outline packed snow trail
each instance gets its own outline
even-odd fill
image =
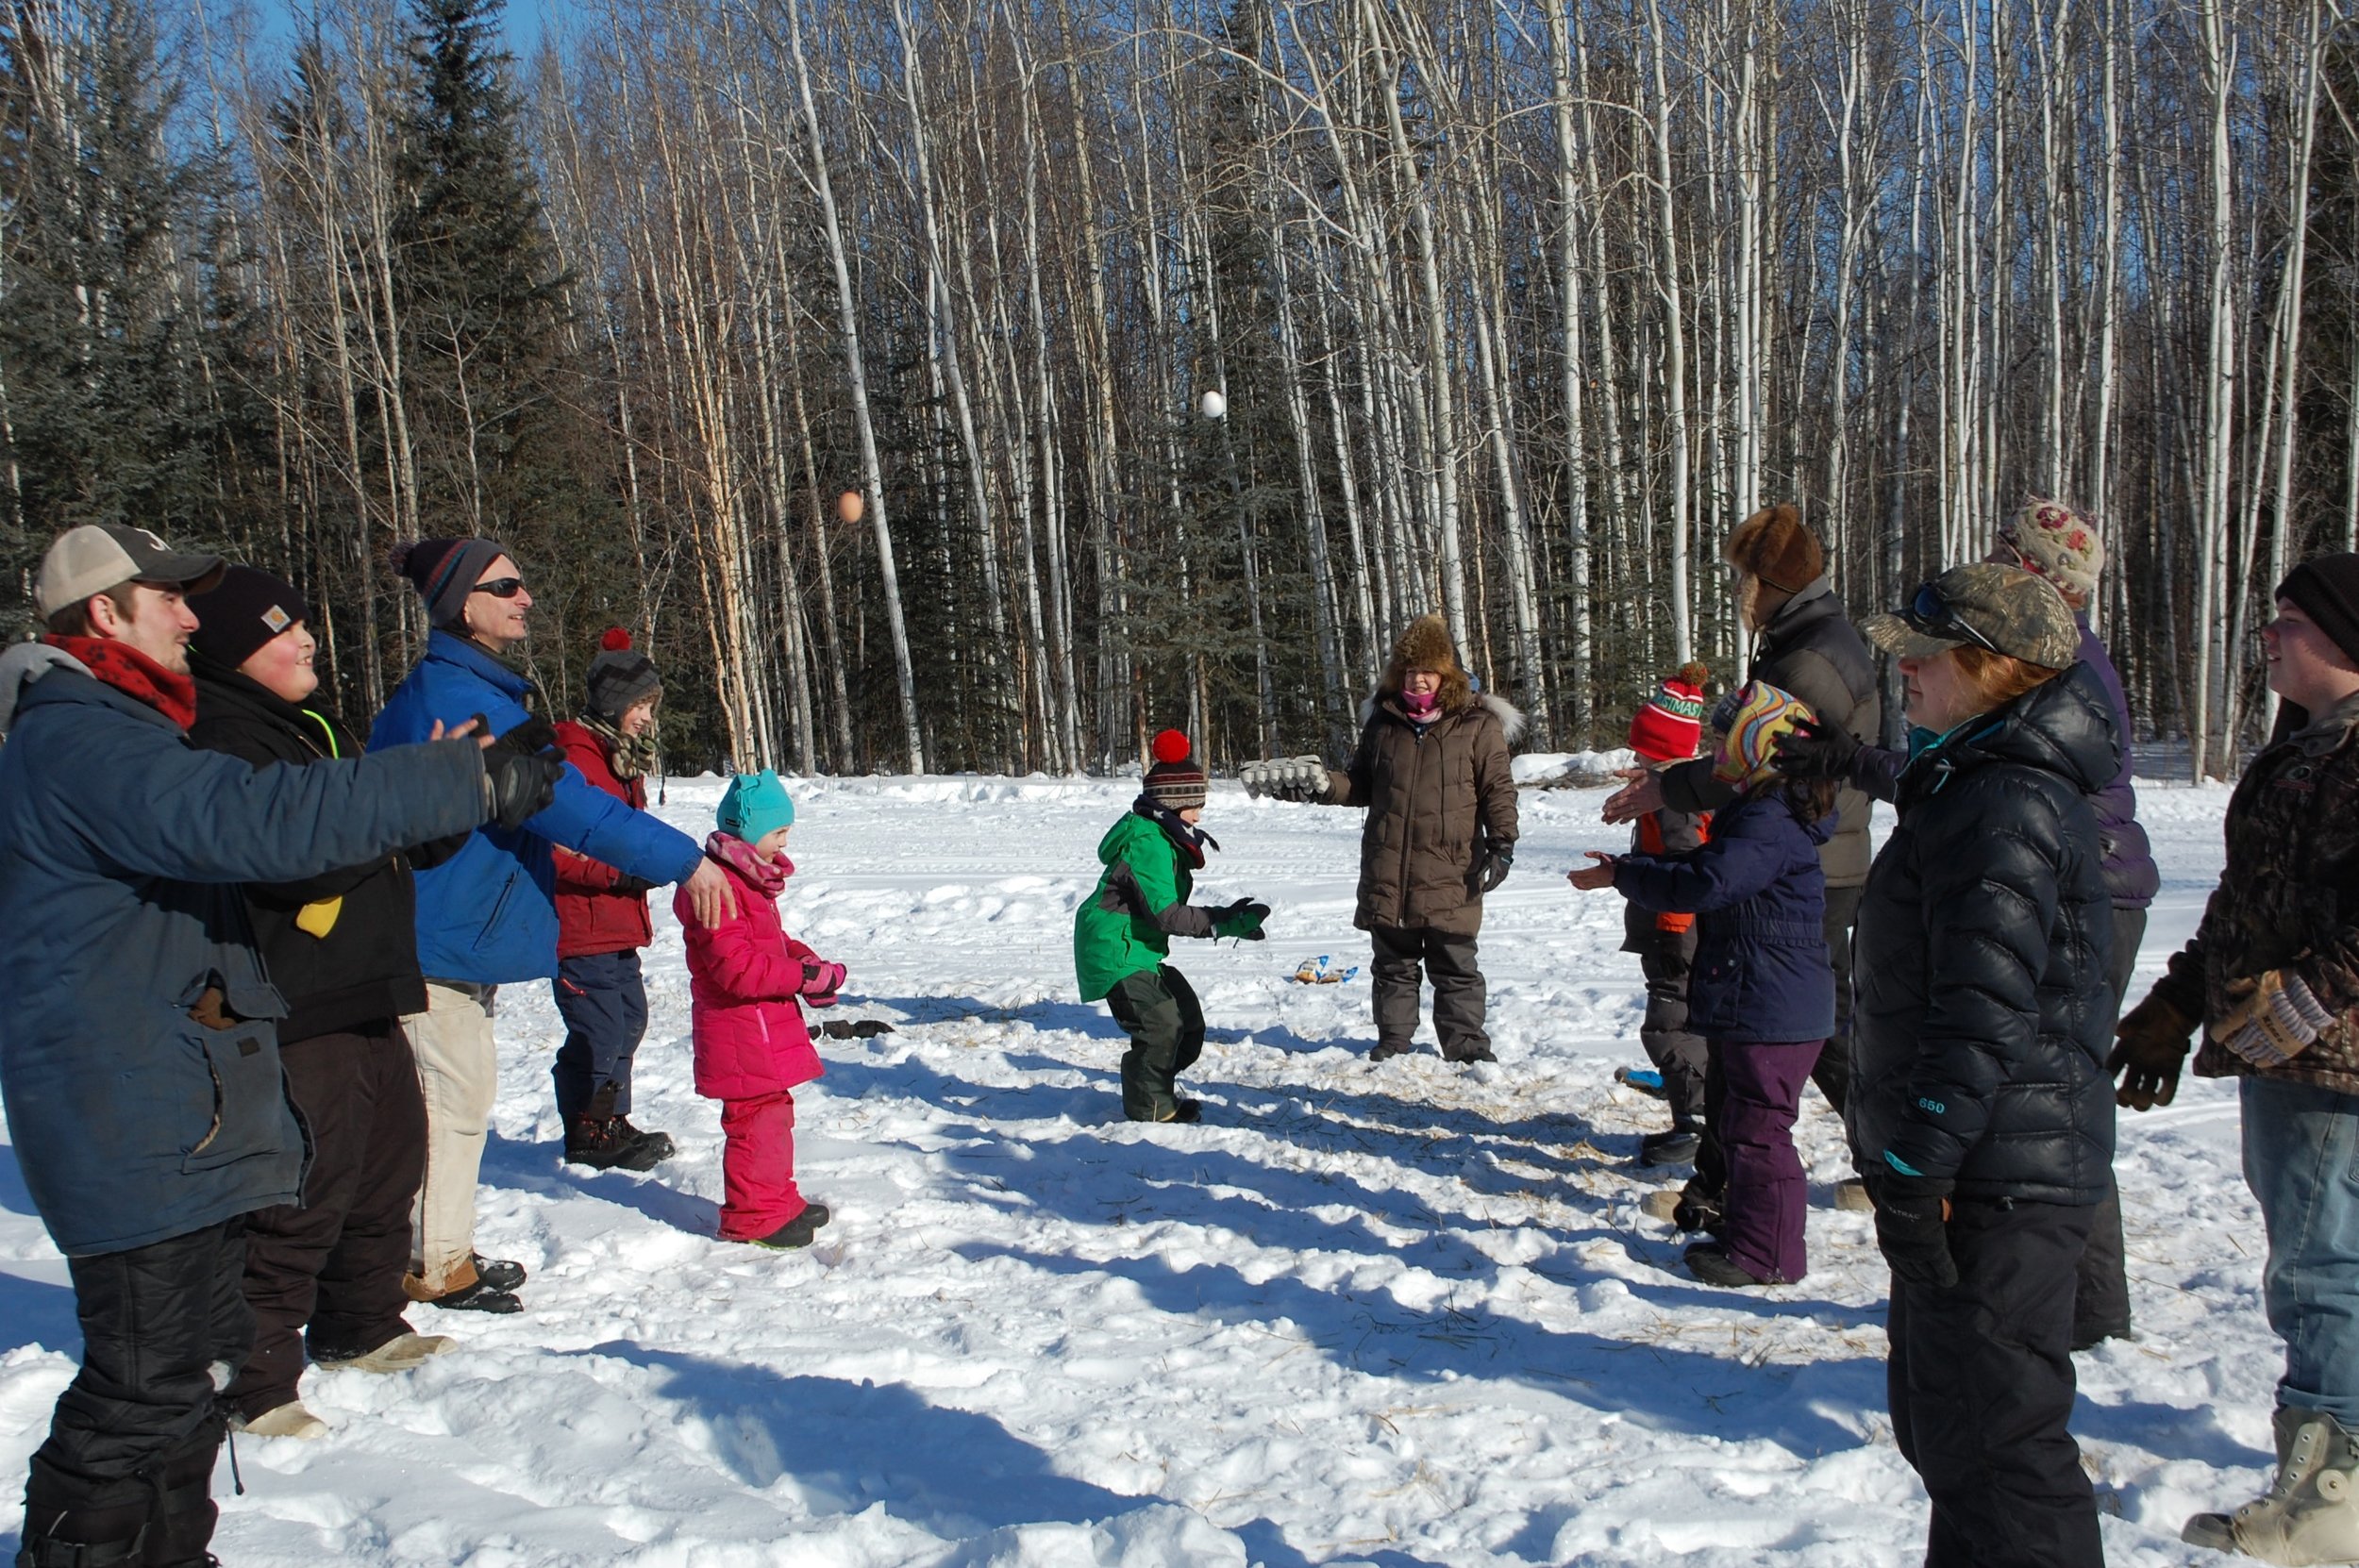
[[[895,1034],[819,1043],[828,1075],[797,1093],[800,1180],[837,1215],[811,1250],[779,1255],[717,1242],[719,1109],[692,1093],[679,935],[661,897],[634,1120],[674,1135],[681,1153],[646,1176],[563,1167],[547,1071],[562,1032],[544,984],[507,987],[498,1000],[503,1084],[483,1175],[480,1246],[532,1269],[519,1317],[414,1310],[416,1326],[465,1343],[412,1374],[307,1373],[304,1400],[335,1428],[326,1441],[241,1440],[245,1495],[227,1495],[215,1549],[234,1568],[349,1563],[541,1565],[1151,1565],[1915,1564],[1926,1505],[1883,1416],[1883,1285],[1868,1218],[1827,1207],[1846,1162],[1837,1123],[1813,1093],[1798,1132],[1813,1182],[1812,1274],[1801,1285],[1732,1295],[1686,1277],[1678,1236],[1637,1205],[1663,1179],[1630,1163],[1662,1109],[1611,1080],[1636,1052],[1641,991],[1614,897],[1570,892],[1562,873],[1623,835],[1597,825],[1603,791],[1527,791],[1515,875],[1489,899],[1482,944],[1497,1063],[1461,1070],[1424,1054],[1370,1065],[1367,982],[1292,984],[1305,959],[1365,964],[1365,940],[1350,928],[1360,813],[1258,800],[1216,785],[1205,823],[1225,847],[1198,881],[1200,903],[1251,893],[1276,906],[1265,943],[1175,943],[1212,1024],[1206,1055],[1181,1086],[1205,1100],[1205,1126],[1143,1127],[1119,1119],[1116,1026],[1072,996],[1070,913],[1096,877],[1094,845],[1136,789],[1123,781],[876,779],[799,782],[786,927],[852,971],[841,1017],[891,1020]],[[2277,1350],[2261,1317],[2259,1220],[2239,1176],[2234,1090],[2190,1080],[2174,1108],[2124,1121],[2120,1164],[2139,1340],[2083,1355],[2076,1429],[2100,1490],[2113,1564],[2217,1564],[2175,1537],[2187,1512],[2244,1501],[2265,1481]],[[11,1158],[0,1158],[0,1553],[15,1551],[23,1469],[79,1350],[71,1294]],[[2190,930],[2217,871],[2225,791],[2143,784],[2141,805],[2167,878],[2140,966],[2143,982]],[[701,835],[720,790],[675,780],[661,813]]]

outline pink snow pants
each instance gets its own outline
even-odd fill
[[[795,1218],[808,1206],[794,1178],[794,1104],[790,1093],[783,1092],[753,1098],[723,1101],[725,1201],[719,1216],[719,1235],[726,1241],[749,1241],[768,1236]]]

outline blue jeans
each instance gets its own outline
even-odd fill
[[[2347,1429],[2359,1430],[2359,1096],[2259,1075],[2241,1079],[2243,1160],[2246,1177],[2263,1211],[2269,1247],[2264,1278],[2267,1317],[2286,1348],[2286,1366],[2278,1390],[2279,1406],[2328,1413]]]

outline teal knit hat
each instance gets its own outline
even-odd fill
[[[734,776],[722,797],[715,818],[720,829],[746,842],[755,842],[776,828],[793,826],[795,817],[795,805],[776,772],[765,769],[761,774]]]

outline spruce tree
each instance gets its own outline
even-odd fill
[[[520,104],[506,78],[513,59],[496,45],[502,0],[412,0],[410,109],[402,129],[398,173],[405,206],[398,225],[396,287],[407,342],[403,375],[418,459],[422,523],[433,534],[477,533],[502,539],[526,559],[551,632],[565,627],[565,575],[620,548],[610,489],[601,482],[594,441],[581,439],[577,375],[563,347],[568,281],[559,262],[520,129]],[[594,588],[580,618],[586,623],[606,612],[608,594]]]
[[[155,18],[142,0],[103,0],[92,8],[18,8],[0,30],[0,548],[11,575],[23,581],[54,534],[83,523],[126,523],[152,528],[183,542],[224,542],[236,529],[225,511],[237,424],[249,412],[237,400],[236,332],[244,317],[233,259],[220,254],[226,181],[214,158],[177,153],[170,134],[179,87],[159,60]]]

